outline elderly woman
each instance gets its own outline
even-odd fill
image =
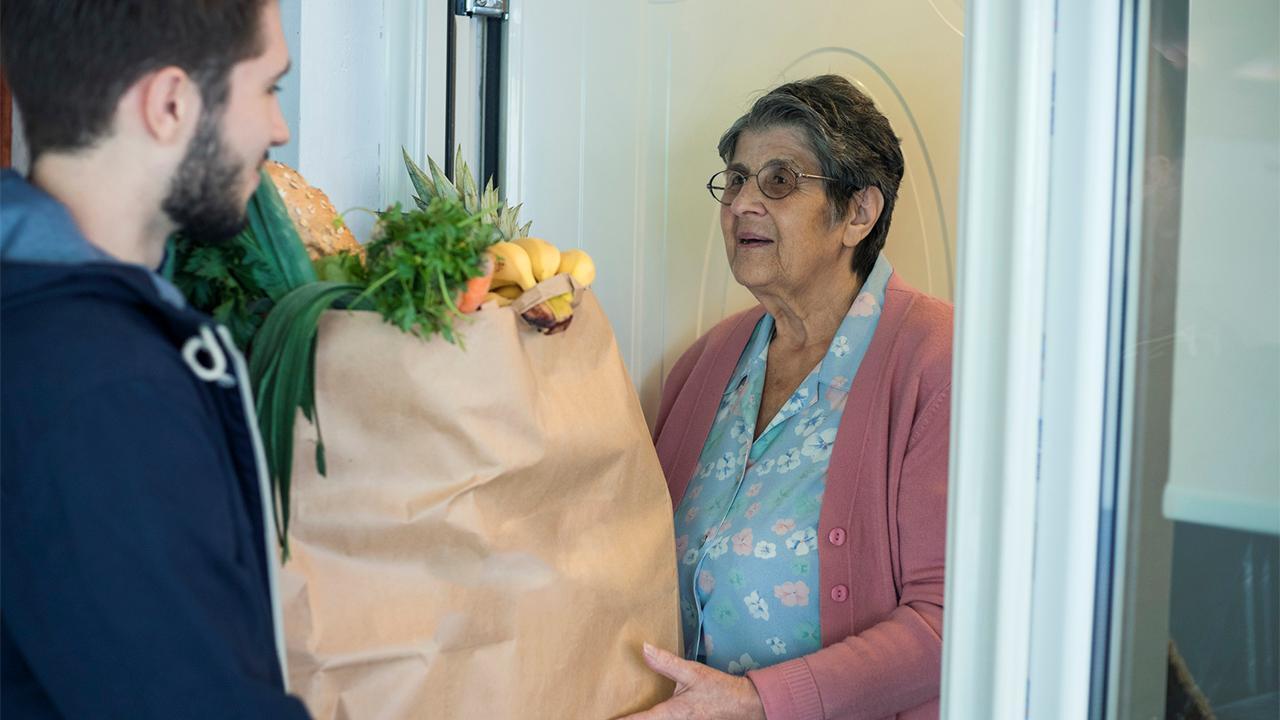
[[[839,76],[824,76],[781,86],[763,97],[721,137],[719,151],[727,166],[707,186],[721,206],[721,224],[731,273],[761,304],[724,320],[696,342],[677,362],[666,381],[655,437],[674,503],[686,659],[645,646],[647,664],[678,683],[676,696],[637,718],[916,718],[937,716],[942,632],[952,313],[951,306],[909,288],[882,254],[904,165],[899,143],[888,121],[865,95]]]

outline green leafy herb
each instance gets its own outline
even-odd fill
[[[367,274],[361,257],[353,252],[344,250],[334,254],[321,257],[311,262],[319,280],[343,283],[358,283],[362,285],[367,282]]]
[[[380,214],[377,236],[368,246],[367,261],[368,287],[362,295],[387,322],[425,339],[439,333],[449,342],[461,344],[453,322],[459,315],[454,300],[468,280],[483,275],[485,266],[485,250],[499,238],[496,228],[482,221],[482,213],[469,213],[458,198],[440,195],[429,201],[424,208],[406,212],[397,204]]]
[[[242,349],[247,348],[272,306],[272,302],[260,286],[257,278],[264,269],[255,267],[240,240],[216,244],[197,245],[182,235],[176,235],[172,242],[172,280],[192,305],[228,327],[237,345]]]

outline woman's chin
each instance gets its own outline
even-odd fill
[[[774,283],[778,276],[774,269],[755,266],[740,267],[736,263],[731,269],[734,279],[745,288],[754,292],[761,289],[766,289]]]

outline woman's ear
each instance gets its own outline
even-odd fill
[[[869,186],[856,192],[850,200],[846,218],[842,242],[846,247],[853,248],[871,232],[879,218],[884,206],[884,199],[879,187]]]

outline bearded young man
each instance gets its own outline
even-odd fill
[[[3,495],[0,524],[0,714],[6,717],[179,718],[305,718],[302,704],[285,694],[271,507],[243,361],[223,329],[186,305],[180,293],[156,274],[169,235],[178,229],[201,242],[217,242],[238,232],[268,149],[289,136],[274,93],[289,64],[277,0],[4,0],[0,13],[4,66],[23,116],[33,164],[27,180],[8,170],[0,181],[0,479]]]

